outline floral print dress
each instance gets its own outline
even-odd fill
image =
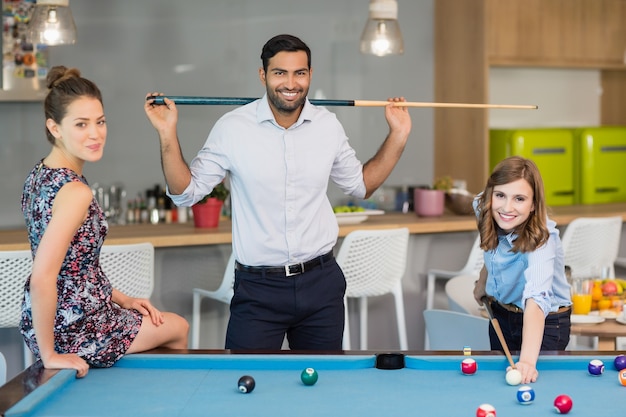
[[[142,323],[142,316],[138,311],[121,308],[111,300],[112,286],[100,267],[99,258],[100,250],[108,231],[108,224],[100,207],[95,199],[90,204],[87,218],[77,231],[68,249],[57,279],[57,308],[54,324],[55,350],[60,353],[76,353],[94,367],[109,367],[124,355],[136,336]],[[62,186],[73,181],[88,183],[84,177],[67,168],[53,169],[45,166],[42,160],[30,173],[25,181],[21,203],[33,256],[37,253],[38,246],[50,220],[55,196]],[[39,358],[40,354],[35,333],[33,329],[29,277],[25,285],[20,330],[31,351]]]

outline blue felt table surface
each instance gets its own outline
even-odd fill
[[[553,400],[558,394],[568,394],[574,401],[572,416],[617,416],[626,413],[626,388],[620,384],[613,363],[614,356],[542,356],[539,361],[540,379],[532,385],[536,395],[535,403],[521,406],[516,399],[517,387],[507,385],[505,379],[506,359],[502,356],[474,356],[478,365],[477,373],[470,376],[461,374],[460,365],[465,356],[406,356],[406,368],[398,370],[381,370],[374,367],[375,357],[371,355],[129,355],[109,369],[91,369],[84,379],[75,379],[73,371],[63,370],[8,411],[7,416],[252,416],[290,417],[351,416],[474,416],[479,404],[488,403],[496,407],[498,417],[555,415]],[[244,374],[253,375],[257,386],[251,394],[241,394],[237,388],[237,380]],[[320,373],[317,385],[305,386],[300,380],[300,372],[306,367],[313,367]],[[602,359],[606,366],[605,374],[597,377],[591,376],[586,369],[590,359]]]

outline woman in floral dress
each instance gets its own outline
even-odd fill
[[[188,322],[177,314],[159,311],[146,299],[132,298],[113,288],[101,268],[99,261],[100,250],[108,231],[108,224],[82,173],[85,161],[96,162],[103,156],[107,130],[100,91],[94,83],[81,77],[78,70],[59,66],[51,69],[47,78],[49,92],[45,100],[46,134],[52,145],[52,151],[35,166],[26,179],[21,202],[34,261],[31,275],[26,283],[22,310],[21,331],[30,349],[46,368],[76,368],[78,377],[86,376],[89,366],[109,367],[125,354],[143,351],[157,347],[187,348]]]

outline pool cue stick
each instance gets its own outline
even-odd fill
[[[471,108],[494,109],[537,109],[538,105],[486,104],[456,103],[418,102],[396,102],[365,100],[339,100],[317,99],[310,99],[311,104],[322,106],[340,106],[363,107],[384,107],[391,103],[397,107],[416,107],[429,108],[433,107],[446,108]],[[170,98],[175,104],[188,105],[244,105],[258,99],[256,98],[216,97],[176,96],[149,96],[146,100],[155,99],[153,104],[160,105],[164,103],[164,97]]]
[[[512,369],[516,368],[505,339],[498,321],[494,316],[491,307],[490,303],[486,295],[480,299],[485,307],[492,325],[500,342],[502,346],[507,359]]]

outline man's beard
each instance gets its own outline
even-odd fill
[[[303,90],[304,94],[298,100],[291,102],[286,101],[280,96],[280,92],[278,92],[267,90],[268,98],[276,110],[282,113],[287,114],[292,113],[296,111],[302,107],[305,101],[308,90]]]

